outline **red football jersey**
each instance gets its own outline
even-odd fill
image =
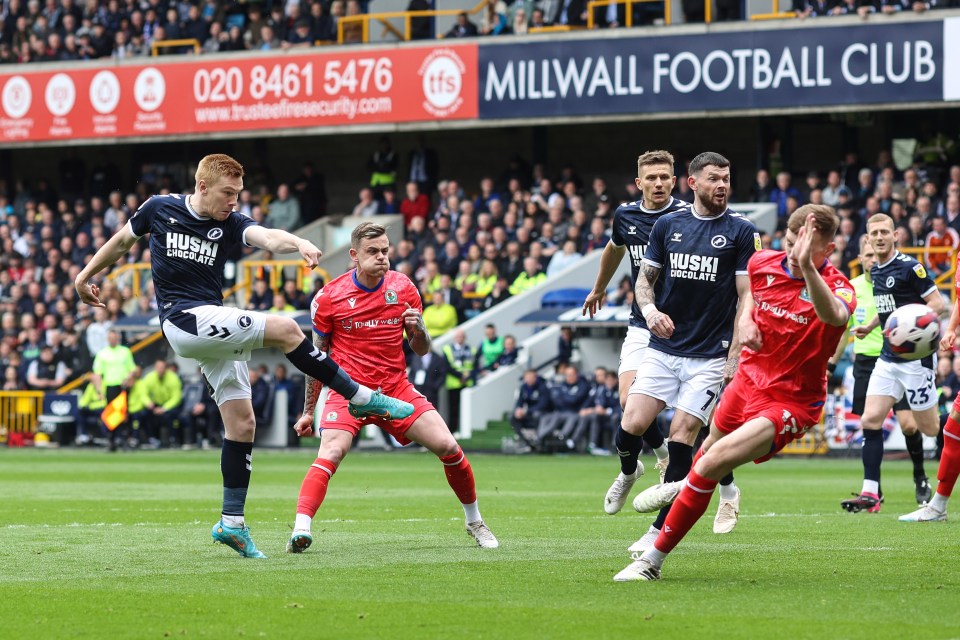
[[[751,379],[758,389],[807,403],[821,403],[825,400],[827,363],[847,329],[846,325],[832,326],[821,321],[817,316],[809,297],[804,279],[792,277],[786,269],[786,252],[765,250],[754,254],[747,266],[755,306],[752,316],[761,333],[763,345],[758,353],[744,347],[738,372]],[[827,285],[852,313],[856,306],[855,293],[847,278],[828,262],[819,271]]]
[[[374,389],[380,387],[387,393],[407,382],[405,357],[402,348],[404,325],[401,317],[408,303],[412,307],[422,311],[422,301],[416,287],[407,276],[395,271],[388,271],[378,285],[370,290],[356,280],[355,271],[350,271],[333,280],[317,293],[311,304],[311,313],[314,331],[329,338],[329,354],[355,381]]]

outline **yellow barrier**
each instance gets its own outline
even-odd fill
[[[144,262],[137,262],[120,265],[107,274],[106,279],[114,282],[120,288],[127,283],[128,277],[129,279],[133,297],[139,297],[143,293],[146,283],[152,275],[151,267],[150,263]]]
[[[36,432],[37,418],[42,413],[43,391],[1,391],[0,396],[0,443],[6,443],[10,433],[32,434]]]
[[[465,12],[470,15],[478,14],[488,4],[488,0],[482,0],[470,10],[455,9],[439,10],[405,11],[387,12],[340,17],[337,21],[337,43],[344,44],[344,30],[353,31],[356,27],[351,26],[358,23],[362,32],[359,42],[365,43],[369,42],[369,22],[376,21],[383,23],[385,31],[390,31],[399,37],[402,35],[386,20],[400,18],[404,19],[404,30],[401,40],[410,41],[411,18],[426,18],[442,16],[456,16]],[[435,34],[437,38],[443,34]]]
[[[199,41],[195,39],[176,39],[174,40],[170,40],[154,41],[151,46],[152,56],[157,57],[159,48],[166,48],[188,46],[192,46],[195,54],[201,54],[201,45]]]
[[[793,11],[780,11],[780,0],[772,0],[772,10],[770,13],[760,14],[755,14],[750,16],[750,20],[768,20],[779,19],[794,18],[798,15]]]
[[[625,27],[633,27],[633,5],[648,2],[663,2],[664,6],[664,24],[669,26],[672,22],[671,3],[669,0],[590,0],[587,5],[587,28],[592,29],[596,28],[594,16],[594,9],[600,7],[605,7],[614,4],[618,5],[625,4]]]

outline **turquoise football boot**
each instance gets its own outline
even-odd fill
[[[350,415],[356,418],[372,417],[389,420],[402,420],[413,414],[414,410],[413,404],[385,395],[379,389],[374,391],[370,402],[364,405],[357,405],[351,402],[348,406],[348,411]]]
[[[226,526],[221,520],[213,526],[211,533],[215,543],[220,543],[228,546],[236,551],[242,556],[248,558],[267,558],[264,554],[258,550],[250,535],[250,529],[244,525],[244,526],[236,528]]]

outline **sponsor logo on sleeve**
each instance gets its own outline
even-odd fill
[[[918,263],[913,266],[913,270],[919,278],[923,279],[927,277],[927,273],[923,265]]]
[[[854,295],[853,291],[847,288],[839,288],[834,291],[835,295],[849,305],[853,302]]]
[[[762,249],[762,245],[761,238],[759,233],[755,233],[753,234],[754,242],[754,247],[756,251],[760,251]]]

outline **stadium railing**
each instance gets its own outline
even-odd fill
[[[133,296],[138,297],[144,292],[145,285],[152,277],[151,265],[147,262],[136,262],[122,265],[112,270],[106,277],[106,279],[112,281],[119,287],[129,284],[131,288]]]
[[[411,21],[415,18],[432,18],[446,16],[456,16],[465,11],[461,9],[439,10],[403,11],[374,13],[340,17],[337,21],[337,43],[344,44],[344,30],[350,30],[350,25],[360,24],[362,34],[360,42],[365,43],[369,42],[370,21],[381,22],[385,33],[390,32],[403,41],[409,41],[411,33]],[[469,15],[474,15],[480,12],[488,4],[487,0],[482,0],[475,6],[465,12]],[[396,19],[403,19],[403,28],[402,32],[388,21]],[[442,34],[435,34],[435,37],[442,38]]]
[[[170,40],[154,41],[151,45],[151,55],[154,57],[159,56],[159,49],[190,46],[194,49],[194,53],[199,55],[202,49],[201,44],[197,39],[174,39]]]
[[[595,21],[595,9],[612,5],[625,5],[625,13],[624,26],[629,28],[633,26],[633,5],[644,3],[663,3],[664,7],[664,24],[669,26],[672,22],[672,15],[671,2],[662,0],[590,0],[587,5],[587,29],[593,29],[597,28]],[[709,7],[709,1],[705,4]]]
[[[770,20],[794,18],[798,15],[793,11],[780,11],[780,0],[772,0],[772,10],[770,13],[758,14],[754,14],[750,16],[750,20],[758,21],[763,20]],[[708,1],[707,6],[709,7],[710,3]]]
[[[0,443],[22,442],[24,436],[35,434],[38,418],[42,411],[44,393],[40,391],[0,391]]]

